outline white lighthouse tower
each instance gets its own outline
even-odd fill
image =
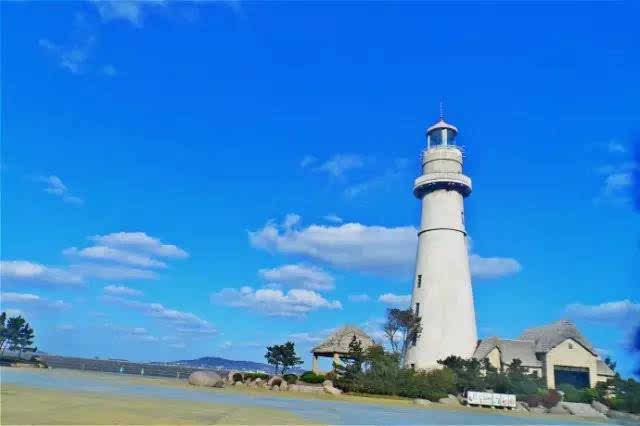
[[[470,358],[474,352],[477,342],[477,336],[464,217],[464,198],[471,193],[471,179],[462,173],[463,158],[461,150],[456,145],[457,128],[445,122],[441,112],[440,120],[426,130],[427,148],[421,153],[422,175],[414,181],[414,194],[422,202],[421,223],[418,234],[418,244],[415,273],[412,292],[411,307],[421,318],[422,331],[419,337],[410,343],[404,359],[405,365],[418,369],[430,369],[438,366],[437,361],[452,355]]]

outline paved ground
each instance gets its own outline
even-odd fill
[[[6,383],[37,388],[75,392],[89,392],[120,396],[130,395],[140,397],[211,403],[239,407],[255,407],[282,410],[310,422],[329,424],[379,424],[383,425],[452,424],[514,425],[523,424],[594,424],[590,422],[581,422],[569,417],[560,417],[502,414],[482,409],[466,409],[424,408],[383,400],[365,403],[346,397],[311,399],[287,391],[274,396],[271,392],[253,393],[244,393],[234,390],[207,389],[191,387],[183,382],[170,384],[164,379],[133,379],[116,375],[79,372],[68,370],[47,370],[0,368],[0,376],[2,383]]]

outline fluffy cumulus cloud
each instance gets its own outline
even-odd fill
[[[343,269],[406,278],[411,276],[414,266],[417,243],[417,229],[412,226],[397,227],[369,226],[358,223],[346,223],[339,225],[311,225],[307,227],[289,227],[279,226],[274,222],[268,222],[263,228],[249,233],[250,244],[254,247],[280,253],[301,255]],[[485,258],[474,253],[470,258],[472,274],[478,278],[497,278],[515,274],[522,268],[516,259],[495,257]]]
[[[145,268],[166,268],[166,263],[153,258],[147,255],[105,246],[94,246],[81,249],[73,247],[64,250],[63,254],[72,257],[77,257],[91,260],[110,261]]]
[[[471,275],[479,278],[490,279],[499,278],[505,276],[513,275],[521,271],[522,267],[518,261],[512,258],[492,257],[482,257],[476,254],[471,254],[469,258],[470,262]]]
[[[324,219],[329,222],[334,223],[342,223],[343,221],[344,220],[340,217],[334,214],[331,214],[324,216]]]
[[[11,304],[37,309],[41,308],[50,309],[67,309],[71,307],[70,304],[61,300],[51,300],[34,294],[26,293],[2,292],[4,293],[0,293],[0,301],[3,305],[7,303],[13,303]]]
[[[407,308],[409,304],[411,299],[411,295],[398,295],[391,293],[386,293],[378,296],[378,301],[387,305],[400,308]]]
[[[143,294],[141,291],[131,288],[125,286],[113,285],[108,285],[103,288],[103,293],[116,296],[129,296],[133,297],[142,296]]]
[[[161,320],[172,326],[177,332],[185,334],[216,334],[217,331],[210,322],[201,318],[193,313],[167,308],[161,304],[157,303],[146,303],[115,296],[107,296],[102,297],[105,302],[119,305],[139,311],[150,317]]]
[[[286,292],[276,289],[264,288],[255,290],[251,287],[246,286],[238,289],[234,288],[226,288],[211,295],[211,301],[214,303],[234,307],[254,309],[255,311],[272,316],[302,316],[312,311],[323,309],[327,309],[331,310],[342,309],[341,303],[335,300],[331,301],[326,299],[318,293],[311,290],[303,289],[292,289]]]
[[[90,277],[105,280],[149,280],[157,278],[157,274],[153,271],[120,265],[106,265],[91,263],[81,263],[77,264],[73,264],[68,268],[73,272],[86,277]]]
[[[162,243],[158,238],[152,237],[143,232],[118,232],[104,235],[96,235],[89,238],[90,240],[107,247],[131,250],[153,256],[177,259],[186,258],[189,256],[187,252],[175,245]]]
[[[52,285],[59,285],[78,286],[83,284],[83,276],[77,273],[59,268],[47,266],[29,261],[19,260],[9,260],[5,261],[0,261],[0,274],[3,284],[11,284],[17,282],[23,282],[35,284]]]
[[[631,325],[640,323],[640,303],[635,303],[627,299],[624,300],[607,302],[595,305],[588,305],[579,303],[575,303],[567,306],[566,312],[569,316],[580,319],[603,323],[608,323],[614,325]]]
[[[334,288],[334,280],[332,276],[320,268],[313,266],[308,266],[297,264],[291,264],[269,269],[260,269],[259,274],[263,279],[270,283],[280,284],[285,286],[303,288],[320,291],[330,290]]]

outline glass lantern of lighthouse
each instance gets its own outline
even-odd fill
[[[455,139],[457,132],[448,125],[441,120],[440,122],[435,125],[428,131],[427,136],[427,149],[433,148],[444,147],[451,145],[455,146]]]

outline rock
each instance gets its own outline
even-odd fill
[[[256,381],[252,381],[247,384],[247,387],[252,388],[256,388],[257,386],[255,382]]]
[[[451,405],[460,405],[460,403],[457,398],[453,395],[449,394],[446,398],[440,398],[438,402],[442,404]]]
[[[550,414],[566,415],[569,414],[567,410],[559,404],[549,409],[548,412]]]
[[[220,387],[224,387],[224,382],[220,376],[216,373],[211,371],[196,371],[189,376],[188,381],[191,385],[199,386]]]
[[[432,404],[432,402],[428,400],[419,398],[415,398],[417,399],[413,399],[413,404],[417,405],[421,405],[428,406]]]
[[[226,378],[227,383],[231,384],[235,384],[234,383],[233,375],[239,372],[232,370],[227,373]]]
[[[601,419],[606,418],[606,416],[600,412],[594,409],[590,404],[582,403],[561,402],[560,405],[573,415],[584,417],[598,418]]]
[[[528,412],[529,410],[527,404],[523,402],[517,401],[516,404],[515,410],[518,411],[523,411]]]
[[[298,391],[298,385],[296,384],[290,384],[292,385],[288,385],[287,389],[290,391]]]
[[[276,386],[272,386],[271,389],[275,391],[280,391],[280,386],[278,385],[274,385]]]
[[[287,382],[283,381],[280,385],[280,387],[279,385],[281,391],[285,391],[288,390],[288,386]]]
[[[536,406],[538,407],[530,407],[529,411],[532,413],[537,414],[545,414],[547,413],[547,409],[541,406]]]
[[[333,382],[330,380],[327,380],[323,381],[322,385],[323,387],[328,386],[333,387]]]
[[[278,376],[274,376],[270,378],[267,383],[268,387],[273,387],[274,383],[275,382],[279,384],[285,382],[285,381],[282,377]],[[281,381],[278,383],[277,380]]]
[[[605,415],[608,413],[609,409],[610,408],[598,401],[594,400],[593,402],[592,400],[591,406],[597,411]]]
[[[640,415],[633,414],[610,409],[607,414],[607,416],[613,419],[623,422],[640,423]]]
[[[328,393],[334,395],[339,395],[343,392],[341,390],[332,386],[323,386],[323,389],[325,393]]]
[[[234,386],[245,386],[245,383],[238,381],[234,383]]]
[[[260,378],[256,378],[253,382],[256,386],[257,387],[261,387],[263,384],[263,380]]]

